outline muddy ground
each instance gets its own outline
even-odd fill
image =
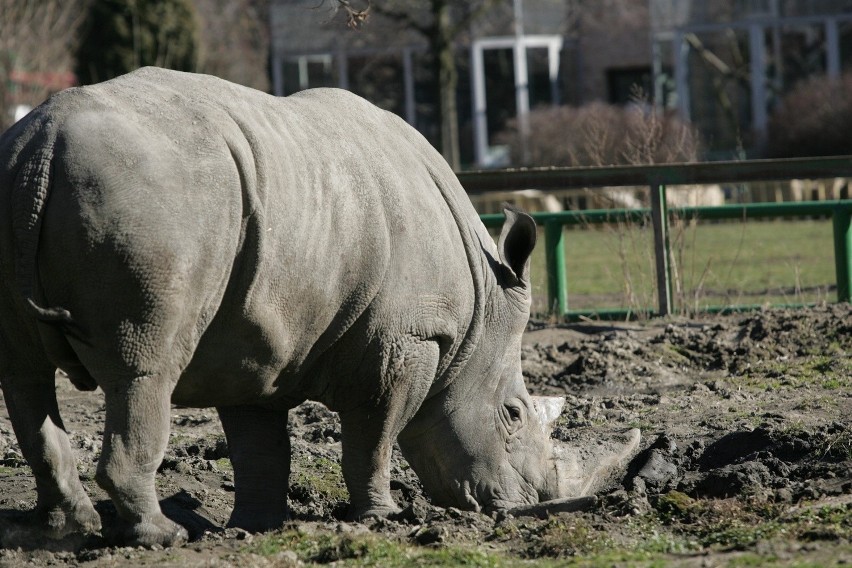
[[[320,405],[307,403],[291,412],[293,462],[290,495],[295,521],[274,534],[258,535],[223,528],[233,501],[233,479],[227,450],[215,410],[173,409],[171,442],[157,481],[165,513],[188,528],[192,541],[167,551],[123,548],[102,535],[47,544],[27,542],[17,529],[36,499],[32,475],[21,456],[5,412],[0,412],[0,566],[123,566],[127,565],[284,566],[331,562],[360,565],[515,565],[519,563],[613,565],[827,565],[852,562],[852,308],[848,304],[797,310],[768,310],[755,313],[632,323],[591,322],[554,327],[532,322],[522,348],[525,373],[531,393],[565,395],[568,401],[553,436],[565,441],[602,437],[634,427],[642,428],[642,452],[633,460],[627,475],[601,494],[590,510],[542,519],[490,516],[431,507],[406,463],[396,453],[392,487],[403,512],[394,519],[344,523],[347,495],[340,473],[340,427],[335,415]],[[76,392],[66,379],[57,381],[61,409],[79,460],[80,474],[106,524],[115,512],[93,480],[105,411],[101,394]]]

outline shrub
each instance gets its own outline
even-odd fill
[[[510,121],[508,129],[497,136],[498,142],[509,145],[512,162],[517,165],[534,166],[587,166],[630,165],[696,161],[699,155],[700,145],[696,130],[671,113],[661,113],[646,105],[635,104],[624,107],[595,102],[579,107],[562,106],[537,108],[529,113],[530,135],[527,146],[527,159],[524,159],[517,120]]]
[[[798,83],[782,100],[770,117],[768,132],[767,157],[780,158],[806,156],[841,155],[852,154],[852,79],[852,73],[846,73],[842,77],[833,79],[823,75],[809,78]]]

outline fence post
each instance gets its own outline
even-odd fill
[[[544,222],[545,244],[545,256],[549,310],[554,309],[560,317],[564,316],[568,309],[564,243],[564,232],[562,223],[558,220],[548,220]]]
[[[659,316],[665,316],[671,313],[673,301],[672,296],[669,249],[669,220],[666,196],[666,186],[661,183],[654,183],[650,188],[652,221],[654,234],[654,248],[656,267],[656,274],[659,312]]]
[[[852,207],[837,206],[832,214],[833,224],[834,250],[836,273],[837,297],[838,302],[848,302],[852,301],[852,255],[852,221]]]

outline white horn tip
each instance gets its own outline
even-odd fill
[[[565,397],[557,396],[532,396],[533,404],[535,410],[543,427],[546,428],[560,416],[566,401]]]

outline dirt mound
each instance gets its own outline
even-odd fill
[[[57,544],[20,541],[16,529],[35,500],[34,484],[4,413],[0,425],[0,566],[34,565],[201,564],[293,565],[353,560],[389,565],[415,563],[497,565],[523,558],[583,556],[612,564],[675,560],[682,565],[771,558],[777,563],[805,561],[816,565],[852,559],[852,310],[848,304],[797,310],[767,310],[754,313],[636,323],[589,322],[554,327],[532,322],[522,349],[524,374],[532,394],[559,394],[568,399],[553,436],[566,442],[603,438],[632,427],[643,429],[642,449],[625,476],[599,495],[598,504],[583,513],[562,513],[545,520],[483,515],[432,506],[400,452],[394,452],[392,489],[402,513],[365,524],[344,522],[348,496],[340,471],[340,425],[336,415],[317,403],[306,403],[290,413],[293,454],[290,500],[295,523],[268,535],[253,535],[237,530],[223,530],[233,499],[233,474],[218,419],[211,410],[174,409],[172,439],[157,481],[165,513],[187,526],[193,541],[183,547],[158,552],[118,547],[107,535]],[[83,481],[108,523],[115,511],[93,479],[103,420],[103,396],[77,392],[65,381],[58,381],[59,402],[76,452]]]

